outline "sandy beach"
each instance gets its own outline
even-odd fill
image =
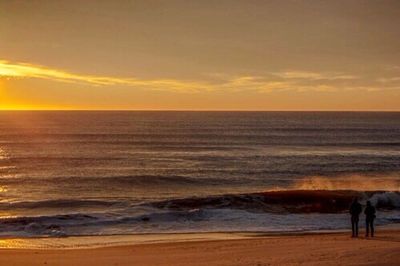
[[[139,244],[96,248],[60,249],[0,249],[0,265],[108,265],[219,265],[350,265],[400,265],[400,230],[381,230],[374,239],[362,237],[355,239],[350,238],[348,233],[331,233],[277,236],[263,236],[239,239],[183,241],[163,243]]]
[[[114,1],[50,0],[22,1],[0,0],[0,266],[151,266],[382,265],[400,265],[400,0],[263,0],[124,0]],[[374,238],[364,235],[375,230]]]

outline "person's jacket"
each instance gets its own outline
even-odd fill
[[[364,211],[365,216],[366,214],[366,219],[373,219],[377,216],[375,215],[376,211],[375,208],[372,206],[367,206]]]
[[[359,216],[359,215],[362,211],[362,207],[360,203],[356,202],[353,202],[350,207],[350,210],[349,211],[352,216]]]

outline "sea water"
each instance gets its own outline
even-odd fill
[[[0,235],[14,237],[103,235],[149,233],[247,231],[278,232],[344,229],[348,227],[347,204],[355,194],[363,204],[369,199],[378,207],[377,224],[400,223],[400,113],[348,112],[174,112],[26,111],[15,112],[3,111],[0,115]],[[323,190],[314,198],[304,198],[302,190]],[[279,198],[272,201],[270,192],[281,192]],[[345,200],[341,206],[332,208],[339,200]],[[328,198],[321,209],[321,198]]]

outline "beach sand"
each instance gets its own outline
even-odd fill
[[[396,229],[378,231],[376,238],[367,239],[363,236],[356,239],[349,238],[349,233],[329,233],[265,236],[235,239],[185,241],[129,245],[94,248],[60,249],[0,249],[0,265],[74,265],[78,266],[123,265],[208,265],[319,265],[400,265],[400,230]]]

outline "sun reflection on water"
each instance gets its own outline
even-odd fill
[[[7,159],[9,158],[8,154],[6,152],[3,148],[0,147],[0,160]]]

